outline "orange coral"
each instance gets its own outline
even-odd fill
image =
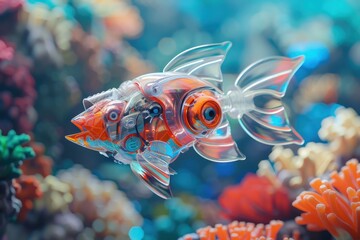
[[[189,234],[184,236],[181,240],[191,240],[195,239],[208,240],[216,240],[214,239],[223,240],[270,240],[277,239],[278,232],[283,227],[283,222],[274,220],[267,224],[268,225],[240,222],[235,221],[226,226],[218,224],[213,228],[209,227],[202,228],[197,230],[197,234]],[[291,239],[297,240],[301,238],[298,232],[294,232]],[[285,237],[284,240],[288,239],[290,238]]]
[[[32,142],[28,145],[35,151],[35,157],[24,162],[25,163],[21,166],[21,170],[22,170],[24,175],[31,175],[40,174],[44,177],[45,177],[51,174],[52,170],[53,160],[49,157],[45,155],[44,156],[45,150],[45,149],[44,145],[38,142]]]
[[[293,206],[305,212],[295,219],[298,224],[306,224],[308,229],[314,231],[328,230],[336,239],[360,239],[360,165],[356,159],[352,159],[341,169],[340,173],[336,172],[332,172],[330,182],[316,178],[310,183],[311,187],[317,192],[312,192],[306,191],[301,193],[293,203]]]
[[[28,212],[32,209],[33,209],[34,204],[33,203],[34,200],[41,197],[42,193],[39,181],[33,176],[29,176],[23,175],[16,179],[14,183],[16,190],[16,197],[21,201],[22,205],[18,218],[21,221],[25,220],[26,217]]]

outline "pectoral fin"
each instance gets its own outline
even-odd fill
[[[220,162],[230,162],[240,160],[244,160],[245,156],[241,153],[231,135],[229,122],[225,118],[220,126],[217,130],[213,132],[213,134],[207,138],[201,139],[194,144],[194,148],[197,153],[203,157],[211,161]]]
[[[137,154],[137,161],[131,163],[131,169],[133,170],[134,174],[144,181],[149,188],[151,190],[156,194],[166,199],[171,197],[170,182],[170,176],[177,173],[168,166],[177,155],[175,155],[171,147],[168,143],[160,141],[152,141],[142,154]]]
[[[159,196],[165,199],[171,198],[172,196],[171,190],[169,185],[170,183],[170,176],[167,174],[155,168],[150,164],[143,160],[141,156],[140,155],[137,161],[133,161],[130,165],[132,170],[135,175],[141,179],[150,190]]]

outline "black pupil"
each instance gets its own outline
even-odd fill
[[[204,114],[205,119],[209,121],[214,119],[216,115],[216,113],[214,109],[210,107],[210,108],[205,109]]]
[[[117,113],[113,112],[114,113],[111,113],[110,117],[113,121],[114,120],[117,118]]]

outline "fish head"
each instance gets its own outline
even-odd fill
[[[126,106],[126,102],[121,100],[110,100],[106,99],[98,102],[93,105],[78,115],[74,117],[71,121],[75,126],[79,128],[80,132],[66,136],[66,139],[79,145],[89,149],[101,152],[117,152],[118,145],[116,144],[116,140],[111,136],[109,132],[109,128],[115,128],[115,132],[119,135],[120,127],[120,123],[123,116],[124,110]]]

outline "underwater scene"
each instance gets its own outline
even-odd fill
[[[356,0],[298,1],[240,0],[0,0],[0,240],[309,240],[360,240],[360,2]]]

